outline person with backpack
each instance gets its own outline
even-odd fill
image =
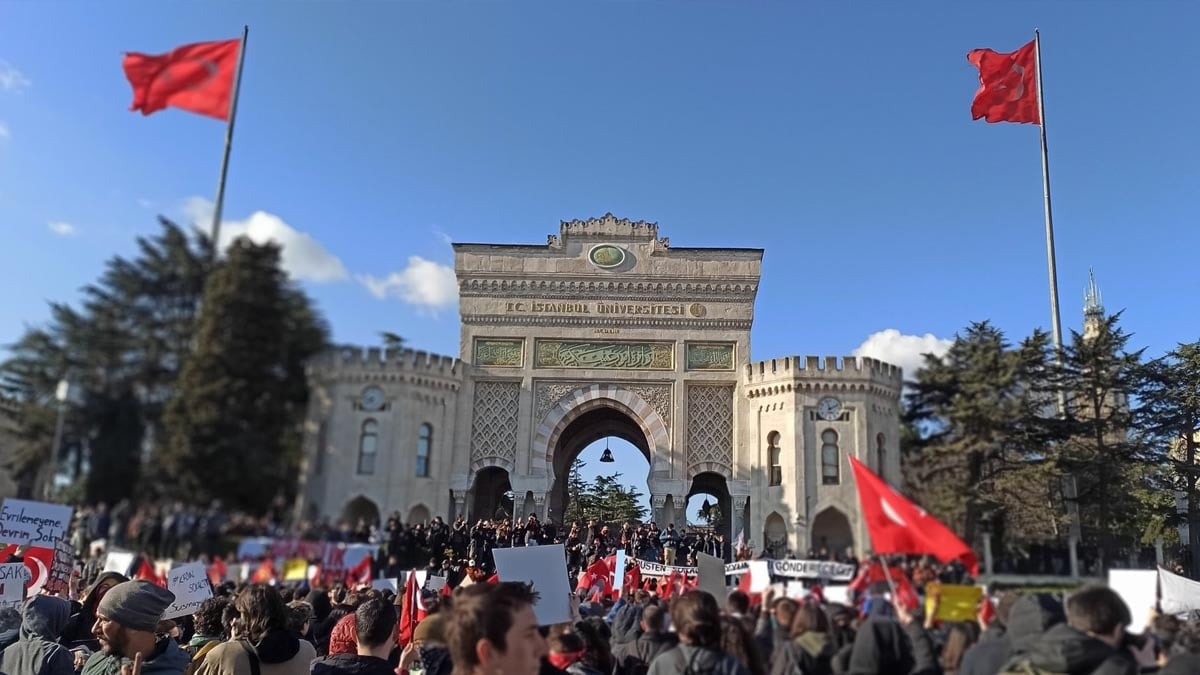
[[[740,662],[720,649],[723,631],[720,610],[713,596],[703,591],[693,590],[682,594],[672,601],[670,611],[672,622],[676,629],[680,644],[661,653],[651,663],[647,675],[751,675],[746,667]]]

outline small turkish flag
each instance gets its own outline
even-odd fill
[[[131,52],[126,54],[122,66],[134,92],[131,110],[140,110],[145,116],[167,107],[174,107],[223,120],[228,120],[241,39],[197,43],[181,46],[165,54],[151,55]]]
[[[974,49],[967,54],[968,61],[979,69],[980,88],[976,92],[971,109],[973,120],[983,118],[988,122],[1041,123],[1037,97],[1035,42],[1031,41],[1012,53],[998,53],[990,49]]]
[[[978,561],[970,547],[941,522],[898,493],[854,457],[849,458],[855,478],[862,514],[875,554],[931,554],[944,563],[959,559],[973,575],[978,575]]]

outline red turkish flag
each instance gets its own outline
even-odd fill
[[[427,612],[420,595],[421,590],[417,583],[417,573],[414,569],[408,573],[405,585],[403,590],[401,614],[398,625],[398,644],[403,647],[408,645],[418,624],[426,617]]]
[[[941,522],[898,493],[854,457],[849,458],[856,481],[861,510],[871,541],[872,549],[879,554],[929,554],[944,562],[960,560],[973,575],[978,575],[978,561],[971,548]]]
[[[167,107],[174,107],[223,120],[228,120],[241,39],[197,43],[181,46],[165,54],[153,55],[131,52],[126,54],[122,66],[134,92],[131,110],[140,110],[145,116]]]
[[[988,123],[1007,122],[1041,124],[1037,96],[1035,43],[1032,41],[1011,53],[998,53],[990,49],[974,49],[967,54],[968,61],[979,69],[980,86],[974,98],[971,109],[973,120],[984,118]]]

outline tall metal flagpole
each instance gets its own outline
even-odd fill
[[[248,25],[244,25],[244,29],[239,50],[239,55],[235,78],[233,95],[230,106],[224,149],[213,216],[212,231],[212,260],[215,260],[219,252],[219,238],[227,173],[232,143],[242,74],[248,36]]]
[[[1045,227],[1053,341],[1056,361],[1060,367],[1063,363],[1063,343],[1059,305],[1055,247],[1048,162],[1047,139],[1040,46],[1040,32],[1035,28],[1035,65],[1041,148],[1041,161],[1043,182]],[[1081,532],[1079,520],[1075,476],[1070,474],[1067,478],[1067,504],[1069,519],[1069,555],[1070,571],[1073,577],[1079,577],[1077,546]],[[1066,402],[1065,391],[1060,387],[1057,392],[1057,411],[1060,419],[1066,416]]]

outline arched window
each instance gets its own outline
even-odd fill
[[[429,477],[429,459],[433,432],[432,427],[429,423],[425,423],[420,426],[416,455],[416,476],[421,477]]]
[[[879,432],[876,437],[876,471],[878,475],[885,478],[886,470],[886,458],[885,435]]]
[[[782,482],[781,451],[779,446],[780,442],[780,434],[776,431],[771,431],[767,437],[770,472],[769,475],[769,486],[780,486]]]
[[[378,423],[371,418],[363,422],[359,445],[358,468],[358,474],[374,474],[378,447]]]
[[[826,485],[836,485],[840,483],[840,461],[838,445],[838,433],[830,429],[823,432],[821,437],[822,441],[821,455],[822,463],[822,483]]]

